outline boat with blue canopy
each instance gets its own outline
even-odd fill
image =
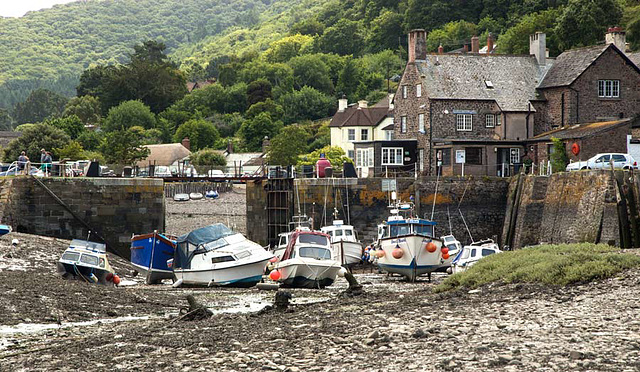
[[[155,284],[159,283],[164,279],[173,279],[174,275],[173,270],[167,266],[167,261],[174,256],[177,238],[170,235],[159,233],[155,231],[149,234],[134,235],[131,240],[131,262],[141,274],[145,275],[147,284]]]

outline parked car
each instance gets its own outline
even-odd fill
[[[598,154],[591,158],[585,161],[579,161],[568,164],[565,171],[585,170],[592,169],[610,169],[610,163],[613,159],[613,165],[615,169],[638,169],[637,163],[631,155],[619,153],[606,153],[604,154]]]
[[[225,173],[221,170],[214,169],[210,170],[207,173],[209,177],[218,177],[222,178],[226,177]]]

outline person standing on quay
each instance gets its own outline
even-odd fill
[[[20,157],[19,155],[17,164],[18,168],[18,174],[22,174],[24,170],[25,174],[26,174],[30,166],[29,158],[26,155],[25,151],[22,151]]]

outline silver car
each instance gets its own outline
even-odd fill
[[[638,169],[637,163],[631,155],[619,153],[607,153],[603,154],[598,154],[591,158],[585,161],[579,161],[568,164],[565,171],[597,169],[611,169],[611,161],[613,161],[613,167],[616,169]]]

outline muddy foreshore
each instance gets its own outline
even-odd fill
[[[521,371],[640,371],[640,321],[637,315],[640,308],[640,271],[634,270],[605,281],[560,288],[525,285],[491,285],[478,290],[436,294],[431,289],[445,277],[437,274],[433,282],[407,283],[365,270],[356,275],[366,293],[355,298],[342,295],[348,284],[342,278],[327,290],[290,290],[294,301],[289,311],[259,310],[272,301],[275,293],[250,289],[174,289],[169,284],[150,286],[142,284],[143,278],[132,276],[132,267],[122,259],[109,257],[113,266],[129,286],[108,287],[63,280],[56,274],[55,263],[69,241],[13,233],[0,239],[0,371],[84,370],[101,371],[124,370],[154,370],[187,371],[193,370],[368,371],[477,371],[498,370]],[[177,315],[189,293],[215,312],[213,318],[197,321],[177,321]],[[10,245],[14,237],[20,241],[16,248]]]

